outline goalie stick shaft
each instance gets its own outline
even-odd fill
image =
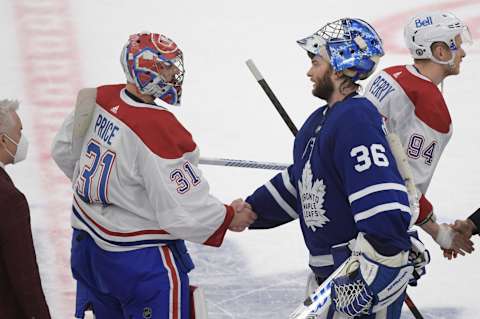
[[[199,164],[206,165],[225,166],[232,167],[253,168],[257,169],[278,170],[283,170],[288,168],[289,164],[268,162],[262,162],[247,160],[230,159],[218,158],[209,158],[203,157],[199,159]]]
[[[252,59],[248,59],[246,63],[248,67],[269,98],[280,115],[295,137],[298,132],[297,128],[283,107],[280,103],[271,89],[263,77],[254,63]],[[419,311],[407,293],[405,295],[405,302],[412,313],[416,319],[424,319],[424,318]],[[297,318],[297,317],[290,317],[293,318]],[[298,317],[299,319],[303,317]]]
[[[331,289],[332,283],[334,278],[341,274],[347,266],[351,259],[349,258],[341,264],[312,294],[289,315],[288,319],[307,319],[314,318],[319,315],[327,311],[331,304]]]
[[[412,313],[416,319],[424,319],[420,312],[413,302],[409,295],[407,293],[405,297],[405,302]]]
[[[272,103],[282,118],[293,134],[295,136],[298,132],[297,128],[271,89],[257,68],[252,59],[246,61],[247,66]]]

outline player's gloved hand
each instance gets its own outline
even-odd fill
[[[413,265],[408,262],[408,252],[402,252],[394,256],[389,257],[379,254],[364,237],[360,232],[356,241],[354,255],[349,259],[350,267],[346,267],[346,273],[341,275],[333,280],[332,289],[332,303],[336,311],[351,317],[376,312],[388,306],[401,297],[413,275]]]
[[[412,247],[409,253],[409,262],[413,264],[414,268],[413,278],[410,280],[409,285],[416,286],[418,280],[422,276],[426,274],[426,266],[430,261],[430,256],[429,252],[425,247],[423,243],[419,240],[417,231],[409,232],[412,245]]]

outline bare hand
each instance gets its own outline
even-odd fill
[[[244,208],[248,208],[250,209],[252,208],[251,205],[247,202],[240,198],[235,200],[229,205],[233,207],[236,212],[243,210]]]
[[[443,249],[443,253],[444,257],[450,260],[457,258],[459,254],[463,256],[467,253],[472,253],[474,250],[473,243],[470,239],[475,228],[474,224],[470,220],[457,220],[454,225],[449,225],[453,231],[452,236],[451,246],[447,249]],[[444,224],[440,225],[443,226]]]
[[[241,199],[237,199],[232,202],[231,205],[235,210],[235,214],[229,227],[229,230],[237,232],[240,232],[244,230],[249,226],[257,219],[257,215],[252,211],[250,204],[246,202]]]
[[[465,219],[467,220],[456,220],[452,228],[463,235],[465,237],[469,239],[472,235],[473,232],[475,232],[476,228],[475,224],[469,219]]]
[[[454,250],[450,249],[442,249],[443,251],[443,256],[449,260],[451,260],[457,258],[458,255]]]
[[[461,233],[452,228],[451,225],[443,224],[438,225],[438,230],[437,235],[435,239],[438,244],[444,249],[454,250],[452,251],[463,256],[467,253],[472,253],[474,249],[473,246],[473,242],[469,238],[465,236]]]

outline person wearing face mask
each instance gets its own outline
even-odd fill
[[[18,190],[5,170],[5,166],[9,164],[15,164],[25,159],[28,151],[28,142],[22,131],[22,123],[16,111],[19,105],[18,101],[6,100],[0,100],[0,213],[2,222],[0,224],[0,318],[39,319],[46,319],[51,318],[42,288],[31,232],[29,207],[25,196]]]

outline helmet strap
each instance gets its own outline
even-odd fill
[[[429,59],[438,64],[444,65],[448,65],[450,69],[454,67],[454,62],[457,52],[457,50],[451,50],[452,54],[452,57],[447,61],[441,61],[436,58],[433,54],[433,52],[431,52],[431,56]]]

